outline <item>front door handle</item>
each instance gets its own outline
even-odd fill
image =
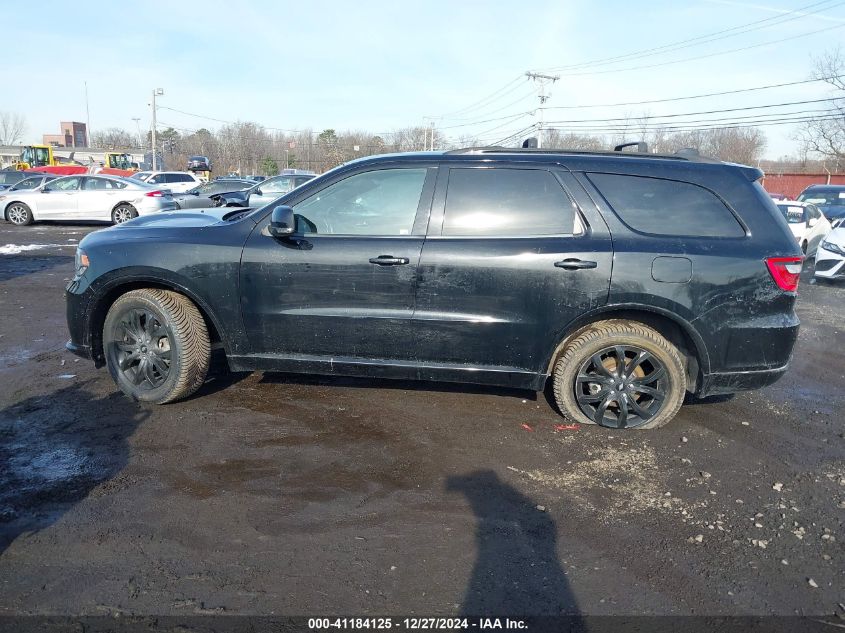
[[[404,265],[408,264],[410,260],[404,257],[395,257],[387,255],[379,255],[381,256],[370,258],[369,261],[370,263],[382,266],[400,265]]]
[[[574,258],[568,258],[561,261],[555,262],[553,266],[567,270],[592,269],[597,268],[597,261],[587,261]]]

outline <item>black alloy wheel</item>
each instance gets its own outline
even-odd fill
[[[166,328],[152,312],[139,308],[131,308],[122,314],[116,329],[117,339],[110,348],[115,365],[129,383],[143,390],[150,390],[160,387],[168,378],[171,367],[171,352],[173,345]]]

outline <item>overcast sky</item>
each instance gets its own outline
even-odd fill
[[[121,127],[135,132],[133,117],[140,117],[141,130],[150,128],[150,91],[161,86],[159,125],[188,129],[220,127],[218,120],[251,120],[276,129],[362,129],[383,133],[399,127],[422,124],[424,116],[448,115],[436,122],[448,135],[475,134],[489,143],[536,122],[536,114],[523,114],[537,107],[536,86],[522,76],[528,69],[557,73],[562,77],[550,89],[549,107],[641,101],[732,90],[808,79],[813,58],[841,43],[845,27],[845,2],[801,0],[759,3],[722,0],[573,2],[530,0],[490,2],[462,0],[323,2],[209,2],[75,3],[42,1],[17,5],[3,14],[5,58],[0,95],[0,110],[22,113],[27,119],[27,142],[40,142],[42,133],[59,133],[59,120],[86,118],[83,82],[88,82],[91,128]],[[805,84],[742,94],[660,104],[546,111],[546,120],[572,120],[697,112],[831,97],[830,89],[822,84]],[[577,68],[571,66],[654,48],[763,20],[768,21],[677,50]],[[769,158],[798,151],[792,125],[766,126]],[[740,116],[825,108],[823,103],[735,113]],[[184,115],[163,108],[173,108],[208,118]],[[498,90],[496,97],[473,106]],[[721,54],[745,46],[750,50]]]

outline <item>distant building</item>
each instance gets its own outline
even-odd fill
[[[43,134],[42,141],[44,145],[51,145],[54,147],[88,147],[88,138],[87,127],[85,123],[72,121],[70,122],[60,122],[61,134]]]

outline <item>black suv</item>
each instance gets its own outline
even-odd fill
[[[488,148],[446,152],[375,156],[347,163],[256,210],[217,209],[150,215],[88,235],[79,245],[76,274],[67,289],[68,349],[108,367],[118,387],[134,399],[161,404],[186,397],[204,383],[212,345],[221,347],[233,371],[268,370],[478,383],[543,391],[549,379],[560,411],[572,420],[618,428],[655,428],[673,419],[688,391],[700,396],[762,387],[785,373],[800,324],[793,309],[803,256],[782,215],[759,184],[761,171],[686,154],[667,156],[616,152],[596,153]]]

